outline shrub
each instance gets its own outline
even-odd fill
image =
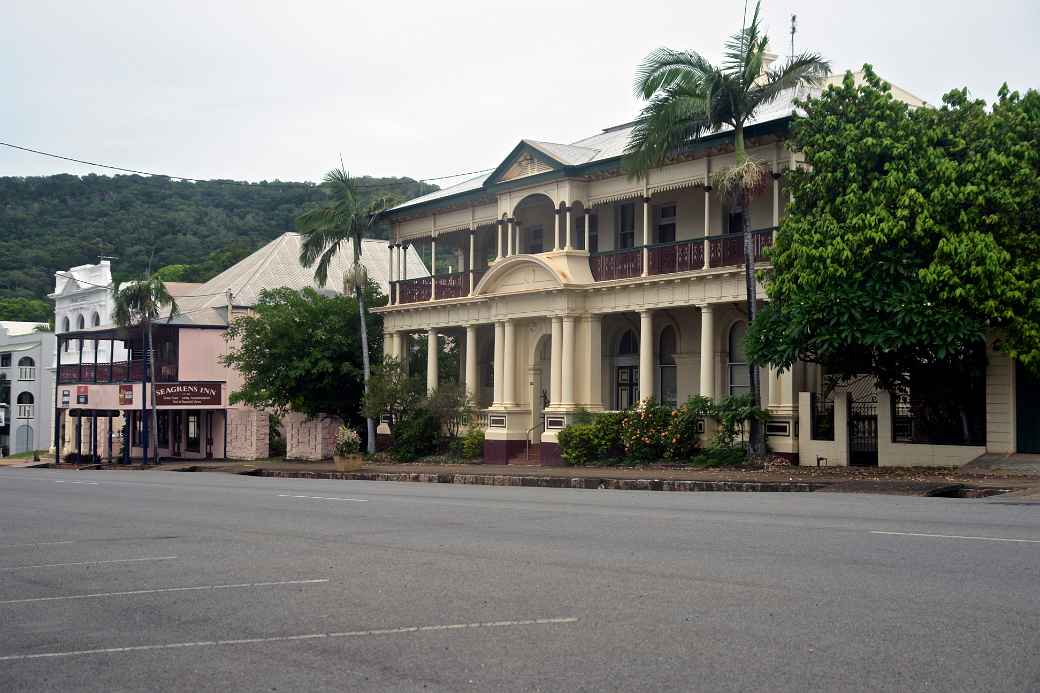
[[[336,432],[335,455],[340,456],[344,456],[356,454],[360,451],[360,436],[356,431],[342,424]]]
[[[715,407],[711,399],[701,396],[692,396],[683,404],[672,411],[668,431],[668,444],[664,454],[665,458],[674,461],[687,461],[696,456],[700,450],[700,434],[698,430],[702,422],[715,415]]]
[[[671,413],[670,409],[647,399],[634,409],[627,413],[621,427],[621,436],[627,460],[636,462],[650,462],[662,459],[670,441],[669,428]]]
[[[719,426],[713,445],[720,447],[733,447],[737,441],[743,439],[746,425],[753,419],[764,421],[768,416],[765,411],[756,406],[752,398],[748,393],[744,395],[731,395],[724,398],[716,405],[717,417]]]
[[[419,407],[414,410],[397,424],[393,431],[393,443],[391,454],[400,461],[409,461],[437,452],[440,435],[440,421],[434,414],[424,407]]]
[[[594,425],[590,423],[581,423],[568,426],[558,433],[558,437],[561,453],[561,457],[566,463],[577,466],[588,465],[598,458],[598,448],[595,441]]]
[[[469,460],[482,458],[484,454],[485,433],[483,429],[473,428],[468,431],[462,438],[462,445],[461,456],[465,459]]]
[[[473,420],[477,411],[476,407],[463,386],[459,384],[441,384],[427,399],[426,406],[429,410],[441,423],[449,438],[456,440],[462,428]]]

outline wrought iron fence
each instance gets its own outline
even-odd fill
[[[820,440],[833,441],[835,429],[834,401],[820,398],[817,393],[811,393],[811,436],[813,440]]]

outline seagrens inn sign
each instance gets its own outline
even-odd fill
[[[156,404],[160,406],[220,406],[222,402],[221,383],[190,383],[181,383],[159,384],[155,388]]]

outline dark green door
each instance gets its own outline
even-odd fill
[[[1016,364],[1016,399],[1017,451],[1021,453],[1040,453],[1040,379],[1028,373],[1021,364]]]

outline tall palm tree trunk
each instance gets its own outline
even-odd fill
[[[149,438],[152,448],[153,460],[157,465],[159,461],[156,398],[156,388],[157,382],[152,332],[152,324],[150,320],[146,322],[147,336],[147,345],[146,366],[149,370],[151,383],[150,402],[151,414],[150,412],[151,428],[149,434]]]
[[[358,279],[361,275],[357,270],[360,266],[360,254],[361,238],[357,236],[354,240],[354,287],[358,305],[360,320],[360,331],[362,346],[362,355],[364,390],[366,397],[368,393],[371,368],[370,363],[366,316],[366,306],[364,294],[364,287]],[[366,446],[368,454],[374,454],[376,450],[376,424],[374,418],[366,417]]]
[[[734,190],[741,212],[745,273],[745,285],[749,327],[754,322],[757,312],[757,290],[755,274],[755,255],[749,217],[749,197],[747,187],[739,182]],[[765,454],[765,448],[762,424],[756,417],[750,421],[749,450],[752,456],[760,456]],[[749,362],[749,387],[754,407],[761,407],[760,397],[759,368],[754,364]],[[738,167],[746,161],[747,157],[744,142],[743,126],[737,126],[734,139],[736,163]]]

